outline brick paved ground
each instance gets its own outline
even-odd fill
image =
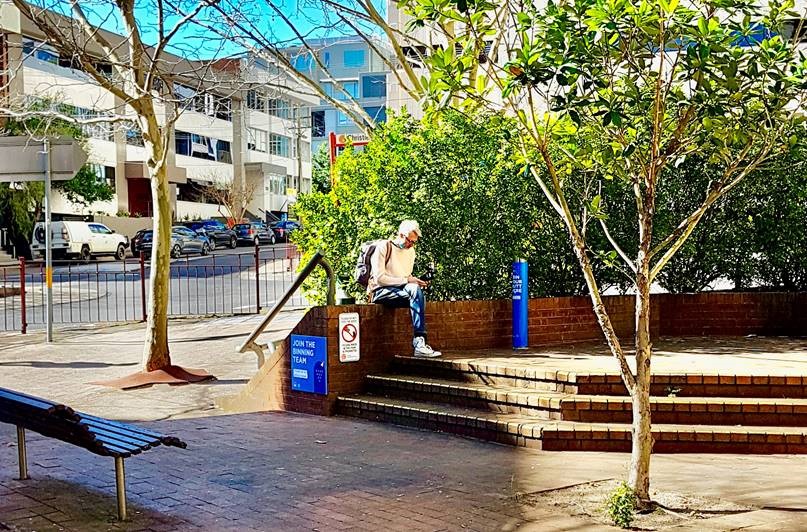
[[[603,526],[547,508],[522,508],[518,495],[591,480],[624,476],[628,456],[614,453],[548,453],[491,444],[446,435],[339,418],[321,418],[297,414],[265,413],[153,422],[146,425],[186,439],[189,449],[158,448],[127,461],[130,523],[114,523],[115,492],[112,460],[31,433],[29,443],[30,481],[17,482],[13,426],[0,425],[0,529],[29,530],[209,530],[215,531],[374,530],[428,531],[447,530],[606,530]],[[807,457],[682,456],[654,456],[654,486],[660,489],[697,493],[771,508],[738,516],[725,516],[699,523],[693,530],[729,530],[748,525],[750,530],[802,530],[807,528],[807,491],[801,482],[807,469]]]
[[[628,455],[615,453],[555,453],[516,448],[355,420],[275,413],[204,417],[220,413],[211,408],[214,397],[236,392],[255,371],[254,356],[235,354],[234,347],[253,326],[255,318],[232,318],[171,324],[172,351],[178,363],[207,369],[221,378],[218,382],[186,387],[159,386],[127,393],[88,385],[88,381],[115,377],[135,369],[140,358],[141,326],[114,327],[95,331],[58,332],[58,344],[43,346],[41,336],[0,335],[0,385],[71,404],[78,409],[117,419],[158,420],[143,424],[187,440],[190,449],[159,448],[127,461],[131,522],[116,524],[113,461],[35,434],[29,434],[30,481],[17,481],[15,434],[12,426],[0,425],[0,529],[31,530],[314,530],[601,530],[605,528],[553,508],[522,507],[518,494],[557,488],[581,482],[626,476]],[[807,456],[662,455],[653,457],[653,486],[658,489],[722,498],[764,509],[736,516],[717,516],[680,530],[807,530]],[[778,344],[733,358],[741,367],[764,366],[773,374],[791,367],[801,374],[805,351],[799,340],[780,340]],[[291,313],[275,326],[270,338],[282,338],[300,316]],[[721,342],[721,353],[711,353],[707,346],[694,346],[692,355],[725,357],[733,350]],[[581,353],[557,353],[549,359],[574,361]],[[590,354],[590,362],[607,358]]]

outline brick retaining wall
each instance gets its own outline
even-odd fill
[[[375,304],[312,308],[295,328],[292,334],[323,336],[328,339],[328,370],[329,392],[327,396],[291,391],[288,337],[281,346],[282,355],[274,373],[276,382],[272,388],[278,396],[278,407],[288,410],[327,415],[332,415],[337,395],[361,392],[366,374],[386,372],[394,355],[411,352],[411,322],[408,309],[389,309]],[[758,335],[803,335],[807,330],[807,293],[719,293],[653,295],[652,336]],[[505,347],[512,345],[511,300],[436,302],[427,304],[427,320],[430,342],[442,350]],[[529,302],[529,346],[546,346],[574,342],[597,341],[603,338],[588,297],[535,298]],[[338,318],[342,312],[359,312],[361,327],[361,358],[359,362],[341,363],[338,359]],[[619,338],[631,338],[633,334],[634,300],[633,296],[611,296],[603,298]]]

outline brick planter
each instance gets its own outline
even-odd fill
[[[291,334],[322,336],[328,338],[328,396],[291,391],[288,337],[278,348],[281,356],[271,375],[272,385],[262,391],[273,394],[278,408],[324,415],[333,415],[337,397],[362,392],[367,375],[389,371],[395,355],[411,353],[411,323],[408,309],[390,309],[376,305],[350,305],[312,308],[295,328]],[[666,294],[653,296],[651,333],[655,336],[768,335],[799,335],[807,332],[807,293],[722,293],[718,292],[687,295]],[[443,350],[505,348],[511,345],[511,302],[507,300],[482,301],[434,302],[427,305],[427,319],[430,341]],[[560,297],[529,300],[529,346],[545,346],[601,340],[602,334],[587,297]],[[360,362],[342,363],[338,360],[338,315],[344,312],[359,312],[361,328],[361,358]],[[610,296],[603,298],[617,333],[622,338],[632,338],[635,302],[633,296]],[[615,387],[620,388],[622,383],[614,382]]]

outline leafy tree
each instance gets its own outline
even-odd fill
[[[649,491],[652,444],[649,391],[651,360],[650,323],[650,288],[713,206],[763,163],[798,139],[791,134],[805,93],[805,65],[792,44],[781,37],[784,19],[795,16],[792,0],[773,0],[764,8],[743,0],[695,1],[683,5],[677,0],[572,0],[565,2],[456,2],[452,0],[402,0],[416,26],[427,26],[444,44],[427,59],[429,97],[436,110],[448,107],[505,109],[514,119],[521,160],[566,228],[598,320],[633,403],[632,454],[628,483],[642,507],[650,506]],[[591,261],[596,252],[613,258],[629,273],[636,300],[633,369],[601,299],[601,283]],[[693,181],[689,194],[697,198],[696,206],[667,232],[657,222],[659,192],[671,169],[694,155],[721,168],[702,189]],[[609,211],[623,209],[625,200],[635,205],[634,249],[624,248],[608,229]],[[597,250],[584,228],[591,218],[597,221],[610,245],[607,250]],[[580,177],[591,176],[604,186],[580,186]],[[573,199],[581,196],[585,209],[577,210]],[[621,193],[605,196],[611,182]]]
[[[535,296],[579,294],[584,285],[573,256],[564,243],[566,238],[562,225],[540,198],[536,182],[520,178],[523,168],[514,161],[516,146],[510,139],[512,120],[493,115],[471,117],[458,113],[447,113],[438,121],[421,123],[408,116],[396,117],[377,129],[369,144],[361,151],[346,150],[336,161],[336,185],[329,193],[317,192],[301,197],[296,207],[304,228],[295,233],[294,239],[306,256],[319,249],[325,252],[341,279],[351,279],[359,247],[363,241],[390,237],[402,219],[413,218],[420,222],[425,237],[419,242],[417,271],[424,271],[427,263],[434,263],[437,271],[429,296],[436,299],[501,298],[510,296],[511,261],[522,256],[531,263],[530,291]],[[351,282],[346,283],[348,291],[361,298],[364,290]],[[325,293],[321,278],[312,285],[320,297]]]
[[[312,192],[327,193],[331,187],[331,170],[330,157],[327,144],[322,144],[312,158]]]

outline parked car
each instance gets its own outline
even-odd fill
[[[278,241],[284,242],[288,242],[290,234],[294,231],[298,230],[301,226],[299,222],[292,220],[281,220],[283,221],[272,222],[271,227],[275,234]]]
[[[105,225],[100,223],[76,221],[59,221],[51,223],[51,248],[55,257],[59,258],[70,257],[76,257],[86,262],[94,257],[108,255],[122,261],[125,257],[126,249],[129,245],[128,237],[116,233]],[[46,239],[44,222],[35,223],[31,244],[31,254],[44,256]]]
[[[177,258],[184,254],[198,253],[202,255],[208,255],[211,250],[211,245],[207,236],[198,233],[184,226],[172,226],[171,245],[171,258]],[[146,256],[151,254],[153,243],[153,230],[146,230],[140,243],[140,247]]]
[[[274,232],[262,222],[249,222],[235,225],[233,229],[236,232],[238,243],[248,243],[254,245],[258,245],[263,243],[267,243],[273,245],[276,243],[276,236]]]
[[[195,221],[186,223],[185,225],[198,233],[205,234],[210,241],[211,249],[215,249],[216,245],[226,245],[233,249],[237,247],[237,236],[235,232],[220,221],[214,220],[203,220],[201,221]]]
[[[131,249],[134,256],[139,256],[141,249],[141,244],[145,233],[151,231],[147,229],[142,229],[138,230],[132,238],[130,244]]]

